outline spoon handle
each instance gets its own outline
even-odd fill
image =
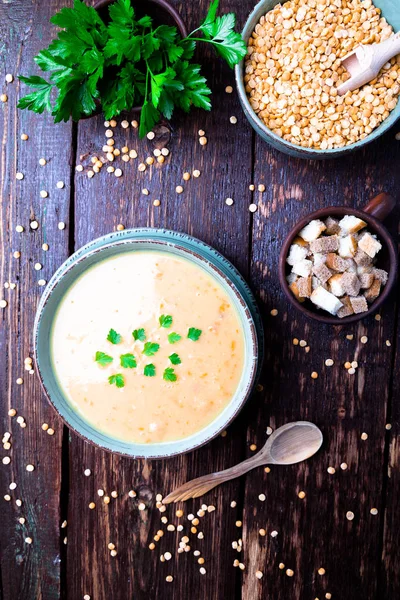
[[[222,471],[203,476],[185,483],[163,499],[163,504],[179,501],[184,501],[189,499],[198,497],[206,493],[220,484],[238,477],[259,466],[264,465],[269,463],[268,457],[265,452],[262,450],[253,456],[234,466]]]

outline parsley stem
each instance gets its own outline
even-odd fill
[[[223,45],[222,43],[214,40],[215,39],[199,38],[190,38],[194,41],[205,42],[210,43],[214,45],[220,46]]]
[[[192,35],[198,31],[200,31],[202,28],[202,26],[200,26],[191,32],[189,34],[183,41],[184,41],[190,38],[190,39],[194,39],[190,37],[192,36]]]

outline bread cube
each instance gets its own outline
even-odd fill
[[[326,266],[334,271],[342,273],[346,271],[348,267],[348,263],[346,259],[344,259],[336,254],[337,253],[328,253],[326,256]]]
[[[338,310],[337,315],[340,318],[344,318],[353,314],[354,314],[354,311],[350,301],[350,298],[347,296],[340,298],[341,303],[342,301],[343,306]]]
[[[290,248],[289,254],[287,257],[286,262],[290,265],[292,266],[297,263],[304,259],[305,259],[308,254],[308,247],[303,247],[296,244],[292,244]]]
[[[339,239],[337,235],[330,236],[324,236],[314,241],[310,242],[310,250],[314,253],[321,253],[325,254],[337,251],[339,247]]]
[[[344,234],[348,234],[355,233],[367,226],[366,222],[353,215],[347,215],[339,221],[339,226],[341,230],[342,230]]]
[[[350,259],[345,259],[347,263],[347,267],[346,271],[348,272],[357,274],[357,265],[354,260],[355,259],[348,258]]]
[[[376,279],[380,281],[382,285],[386,285],[386,284],[388,280],[388,272],[382,269],[374,268],[373,267],[372,272],[375,278]]]
[[[312,293],[310,297],[311,301],[317,306],[322,309],[325,310],[333,315],[336,315],[338,311],[343,305],[341,301],[335,296],[321,286],[318,286]]]
[[[307,277],[311,274],[312,266],[313,266],[312,261],[305,259],[303,259],[295,264],[292,268],[292,272],[302,277]]]
[[[359,294],[361,285],[359,279],[355,273],[344,272],[342,276],[341,283],[343,287],[346,294],[350,296],[356,296]]]
[[[320,286],[322,284],[316,276],[312,276],[312,288],[313,290]]]
[[[381,249],[382,245],[377,239],[368,232],[366,232],[360,239],[358,243],[360,249],[364,251],[366,254],[372,258],[374,258]]]
[[[305,299],[301,297],[300,298],[300,293],[298,287],[297,282],[294,282],[290,284],[289,287],[293,294],[297,299],[301,303],[305,301]]]
[[[344,296],[345,294],[345,290],[342,284],[342,279],[343,275],[338,273],[334,275],[328,280],[328,288],[331,293],[338,297]]]
[[[298,279],[297,284],[300,299],[301,298],[309,298],[312,292],[312,278],[311,276],[309,277],[301,277]]]
[[[373,283],[368,290],[364,292],[364,295],[368,303],[371,303],[377,299],[380,293],[381,289],[381,282],[377,279],[375,279]]]
[[[325,264],[321,263],[322,264],[315,265],[315,263],[312,269],[312,273],[319,279],[321,283],[325,283],[332,277],[333,273]]]
[[[315,266],[319,265],[320,264],[325,264],[327,255],[325,254],[319,253],[315,253],[313,256],[313,261]]]
[[[372,272],[372,265],[368,265],[370,266],[357,266],[357,275],[360,276],[361,274],[370,273]]]
[[[339,234],[340,230],[339,224],[338,220],[330,217],[328,217],[325,221],[326,230],[326,234],[329,235]]]
[[[373,283],[375,279],[373,273],[364,273],[359,276],[360,283],[362,289],[366,289],[370,288]]]
[[[298,245],[303,247],[307,247],[308,249],[308,242],[307,242],[302,238],[300,236],[296,236],[293,241],[294,246],[295,245]]]
[[[360,266],[369,266],[372,262],[372,261],[371,257],[362,250],[358,248],[354,257],[355,262]]]
[[[352,234],[346,236],[339,239],[339,255],[343,258],[352,258],[355,256],[357,249],[357,242],[355,236]]]
[[[352,307],[355,314],[357,314],[368,311],[368,305],[366,300],[364,296],[360,296],[356,297],[350,297],[350,302]]]
[[[326,228],[325,224],[320,220],[313,220],[305,226],[298,234],[301,238],[307,242],[310,242],[317,239]]]
[[[288,282],[289,286],[294,282],[296,282],[298,278],[298,276],[294,273],[290,273],[290,274],[286,276],[287,284]]]

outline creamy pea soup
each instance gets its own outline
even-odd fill
[[[142,251],[124,253],[99,263],[82,274],[66,293],[56,314],[51,337],[51,350],[54,369],[63,392],[76,411],[96,428],[113,437],[128,442],[151,443],[182,439],[202,429],[216,418],[232,399],[242,375],[244,364],[244,336],[239,317],[227,293],[214,278],[192,262],[160,252]]]

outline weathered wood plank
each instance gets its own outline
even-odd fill
[[[50,41],[52,33],[48,23],[50,16],[64,3],[59,1],[45,2],[27,1],[0,4],[1,72],[1,89],[10,99],[1,106],[0,127],[2,140],[0,177],[1,181],[0,224],[1,296],[7,300],[8,306],[1,310],[0,349],[2,358],[0,366],[1,412],[2,433],[11,432],[12,447],[10,451],[2,450],[0,455],[11,455],[11,463],[0,468],[1,496],[9,492],[13,500],[9,502],[2,501],[0,524],[1,537],[1,586],[3,597],[8,600],[54,599],[60,596],[60,532],[61,444],[63,428],[41,392],[38,378],[24,370],[24,357],[33,356],[32,329],[37,303],[43,288],[38,286],[38,279],[48,279],[68,254],[68,231],[58,231],[58,220],[68,221],[70,184],[71,124],[60,125],[55,129],[50,118],[16,110],[16,103],[22,92],[18,81],[5,85],[5,73],[26,74],[36,70],[31,58]],[[27,426],[23,429],[6,414],[10,408],[15,408],[25,419]],[[45,421],[56,430],[52,438],[40,428]],[[29,228],[32,220],[38,220],[39,228],[35,231]],[[48,190],[48,199],[40,199],[39,190]],[[65,188],[61,190],[55,187],[58,180],[65,181]],[[3,289],[6,282],[16,283],[15,289]],[[35,465],[35,472],[29,473],[25,468],[28,463]],[[8,485],[13,481],[18,484],[15,491],[8,491]],[[50,250],[45,253],[41,247],[43,242],[49,242]],[[47,166],[41,167],[38,162],[41,157],[47,158]],[[24,174],[24,180],[16,181],[17,170]],[[24,225],[24,233],[15,232],[16,225]],[[39,272],[33,268],[37,261],[44,266]],[[21,133],[29,134],[29,141],[20,140]],[[19,259],[13,258],[14,250],[22,253]],[[23,385],[15,384],[18,377],[25,379]],[[19,509],[16,505],[15,499],[21,499],[23,503]],[[23,540],[30,536],[33,541],[30,546]],[[18,518],[24,516],[25,524],[18,523]]]
[[[398,559],[399,551],[399,538],[398,534],[399,524],[400,468],[400,441],[399,437],[400,411],[399,401],[400,393],[399,385],[400,359],[400,333],[397,322],[397,335],[393,343],[395,352],[394,373],[390,385],[387,419],[387,453],[385,465],[387,471],[385,472],[386,484],[383,505],[384,510],[381,514],[383,530],[382,551],[382,564],[379,572],[378,587],[380,598],[394,598],[398,595],[400,588],[400,572]],[[399,307],[399,287],[397,287],[397,303]]]
[[[133,461],[111,455],[89,446],[72,435],[70,444],[71,476],[70,483],[68,565],[68,597],[75,599],[88,592],[94,598],[110,598],[116,589],[124,589],[124,597],[146,598],[235,598],[235,574],[222,567],[232,561],[231,541],[236,532],[234,523],[240,513],[229,507],[227,500],[236,497],[240,483],[236,482],[209,495],[206,500],[218,509],[205,517],[198,529],[204,532],[204,540],[199,540],[189,532],[192,550],[199,548],[206,560],[207,576],[202,576],[193,553],[177,555],[178,540],[188,532],[189,521],[174,517],[176,507],[169,507],[164,514],[173,523],[183,522],[184,532],[167,532],[154,505],[157,492],[164,494],[187,479],[236,462],[242,457],[243,447],[238,443],[240,424],[236,423],[226,437],[218,439],[197,452],[165,461]],[[121,222],[125,227],[152,226],[185,231],[213,245],[233,261],[245,275],[248,267],[249,219],[247,208],[248,182],[245,177],[238,177],[238,171],[251,172],[251,130],[247,127],[235,97],[224,92],[225,85],[234,84],[233,74],[213,56],[206,69],[211,78],[214,110],[209,114],[195,110],[190,116],[178,115],[171,125],[170,154],[163,165],[154,165],[142,173],[137,171],[139,162],[151,154],[155,144],[146,140],[138,143],[136,130],[116,128],[116,145],[138,149],[138,159],[126,164],[119,159],[113,166],[120,166],[124,174],[119,180],[104,171],[89,181],[85,175],[76,175],[75,226],[76,247],[112,230]],[[98,153],[105,142],[103,121],[101,117],[79,124],[78,157],[90,151]],[[199,3],[176,3],[187,24],[194,26],[205,13],[208,1]],[[95,494],[100,487],[109,494],[114,488],[120,496],[107,506]],[[166,533],[152,553],[147,547],[160,526]],[[182,179],[183,171],[201,170],[201,176],[186,183]],[[198,142],[198,129],[205,129],[209,144],[203,148]],[[162,564],[158,556],[167,550],[173,554],[173,560]],[[244,16],[244,6],[237,0],[228,7]],[[201,503],[197,502],[185,505],[185,514],[197,511]],[[109,541],[116,545],[118,555],[113,559],[107,547]],[[228,122],[233,113],[240,119],[236,127]],[[234,207],[226,206],[224,199],[229,196],[235,199]],[[91,468],[93,475],[89,478],[82,476],[85,467]],[[93,498],[97,505],[94,511],[88,510],[88,504]],[[131,499],[127,494],[131,488],[137,492],[137,498]],[[175,186],[182,184],[185,192],[177,195]],[[146,511],[138,511],[139,501],[145,501]],[[173,575],[174,583],[166,583],[165,576]],[[158,209],[152,205],[153,199],[161,199]],[[148,196],[141,194],[142,187],[151,191]]]
[[[308,162],[292,159],[270,149],[259,140],[256,146],[255,183],[263,182],[268,190],[259,200],[259,209],[254,217],[251,280],[259,295],[265,315],[267,352],[263,376],[264,390],[258,403],[253,403],[247,442],[261,446],[266,438],[266,426],[275,428],[286,422],[302,419],[314,421],[324,432],[324,445],[318,455],[306,463],[286,468],[271,467],[271,473],[255,472],[247,476],[244,506],[244,547],[247,558],[241,597],[254,600],[264,598],[285,599],[323,598],[326,592],[342,600],[358,597],[375,599],[381,537],[380,516],[370,515],[370,508],[382,509],[384,473],[385,424],[392,368],[392,349],[384,343],[394,337],[394,299],[382,308],[382,319],[379,323],[372,317],[355,326],[329,328],[304,319],[283,297],[278,280],[278,257],[285,235],[300,217],[319,207],[345,203],[350,206],[361,206],[382,189],[397,195],[399,191],[399,176],[396,166],[400,153],[392,131],[364,153],[333,162]],[[347,361],[358,360],[359,367],[352,377],[342,366]],[[294,337],[308,341],[309,351],[292,343]],[[334,367],[325,367],[326,357],[335,360]],[[355,512],[354,521],[346,520],[346,511]],[[259,569],[265,574],[261,581],[256,578],[254,572]],[[267,529],[267,537],[259,537],[259,528]],[[295,572],[293,578],[284,574],[287,567]],[[269,314],[274,307],[280,312],[275,318]],[[336,469],[334,476],[327,473],[328,465]],[[266,502],[258,500],[259,493],[266,493]],[[319,379],[312,380],[311,371],[319,372]],[[366,334],[370,340],[364,345],[359,341]],[[364,442],[360,437],[363,431],[370,437]],[[340,468],[342,461],[348,464],[347,471]],[[306,493],[304,500],[298,497],[299,490]],[[346,334],[354,334],[354,340],[346,340]],[[317,574],[320,567],[327,572],[323,575]],[[281,562],[285,564],[285,569],[278,569]],[[389,224],[399,218],[397,213]]]

